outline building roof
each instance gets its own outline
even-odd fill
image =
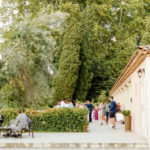
[[[136,50],[126,66],[116,81],[110,92],[111,96],[124,82],[124,80],[125,82],[127,78],[128,80],[128,78],[139,66],[145,59],[150,53],[150,45],[147,45],[143,46],[138,46],[138,49]]]

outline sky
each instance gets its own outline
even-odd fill
[[[2,0],[0,0],[0,8],[2,4]]]
[[[2,0],[0,0],[0,8],[2,5]],[[0,27],[2,27],[2,23],[0,18]],[[0,43],[4,41],[1,39],[1,34],[0,36]],[[0,58],[1,60],[1,56],[0,54]],[[0,17],[1,17],[1,16],[0,15]]]

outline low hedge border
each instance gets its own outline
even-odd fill
[[[37,131],[42,132],[82,132],[83,130],[83,126],[88,125],[87,118],[88,110],[86,109],[79,109],[73,108],[75,109],[65,108],[61,108],[55,109],[57,108],[53,108],[45,110],[42,111],[26,109],[26,113],[32,121],[34,126],[34,130]],[[11,119],[15,119],[17,115],[17,110],[15,109],[3,109],[2,112],[3,113],[5,118],[3,126],[8,125]]]

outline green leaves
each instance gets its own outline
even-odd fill
[[[80,65],[80,45],[80,29],[78,24],[78,20],[77,20],[73,18],[72,21],[72,22],[67,29],[63,38],[62,47],[62,51],[60,59],[59,64],[58,72],[55,78],[54,89],[55,89],[54,98],[57,100],[70,98],[70,99],[72,98],[76,87],[76,83],[78,78],[78,74]]]
[[[74,97],[80,100],[86,100],[86,97],[91,86],[91,82],[93,77],[92,67],[93,61],[93,53],[95,50],[95,43],[94,43],[96,39],[95,38],[95,34],[93,29],[94,29],[95,22],[97,21],[96,10],[96,9],[95,5],[90,5],[92,6],[87,7],[83,12],[81,16],[80,24],[82,40],[81,38],[80,54],[81,66],[80,65],[79,75],[77,83],[77,87],[74,95],[76,96]]]
[[[12,102],[23,102],[28,99],[32,104],[36,102],[42,106],[48,103],[54,103],[59,99],[77,99],[81,100],[90,99],[96,99],[95,103],[98,99],[99,95],[106,91],[104,95],[108,96],[110,89],[130,58],[130,57],[136,49],[137,45],[146,45],[150,43],[149,37],[150,29],[150,17],[149,13],[150,9],[150,2],[147,0],[94,0],[41,0],[3,0],[3,6],[0,13],[3,26],[1,29],[2,38],[4,38],[5,43],[0,45],[3,57],[3,60],[0,79],[1,83],[1,96],[2,100],[7,99],[11,99]]]
[[[131,112],[130,110],[123,110],[122,113],[124,116],[130,116]]]
[[[12,87],[15,99],[17,106],[20,100],[20,105],[34,105],[34,104],[38,105],[38,103],[42,104],[49,103],[50,99],[51,85],[51,81],[53,76],[54,69],[54,65],[52,64],[53,58],[53,52],[56,47],[56,42],[53,36],[52,37],[52,32],[62,32],[63,27],[65,23],[65,17],[68,15],[65,13],[63,13],[59,12],[49,14],[41,12],[40,15],[33,19],[33,18],[29,16],[25,18],[22,22],[13,22],[11,29],[11,33],[7,34],[7,32],[3,33],[7,38],[3,44],[2,49],[2,54],[4,63],[7,64],[6,69],[7,73],[10,78],[9,82],[13,83],[8,85]]]

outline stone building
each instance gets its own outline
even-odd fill
[[[132,131],[136,132],[137,133],[141,136],[148,140],[150,143],[150,45],[146,45],[148,46],[139,46],[137,51],[135,51],[135,52],[126,66],[121,74],[112,88],[110,92],[110,94],[114,96],[114,100],[122,105],[122,109],[131,110],[132,120]]]

